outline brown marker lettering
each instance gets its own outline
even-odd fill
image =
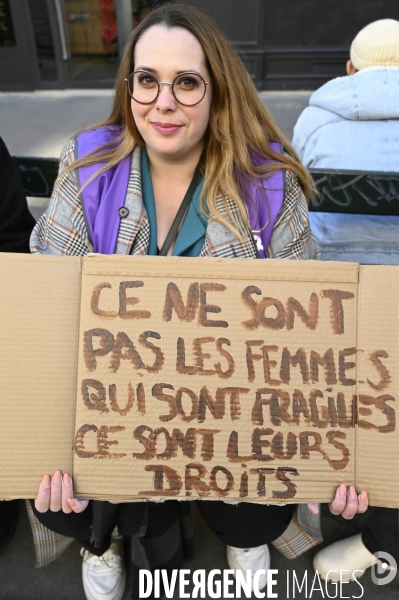
[[[262,497],[266,497],[266,474],[275,474],[275,468],[269,468],[261,467],[263,468],[250,469],[250,473],[258,475],[257,492],[258,496]]]
[[[376,384],[367,379],[367,383],[376,391],[382,391],[390,385],[391,381],[391,376],[388,370],[385,366],[381,361],[380,358],[389,358],[388,353],[384,350],[376,350],[369,355],[370,360],[377,372],[380,377],[380,381]]]
[[[321,414],[321,418],[317,405],[317,398],[323,399],[323,393],[319,390],[316,389],[311,391],[309,398],[309,403],[311,414],[311,420],[314,427],[322,428],[326,428],[329,424],[329,416],[328,407],[324,406],[320,406]]]
[[[195,338],[193,341],[193,353],[195,357],[195,365],[197,368],[197,373],[200,375],[212,375],[216,374],[216,371],[212,369],[204,369],[204,360],[211,359],[211,354],[203,351],[202,345],[208,343],[215,342],[215,337],[202,337],[200,338]]]
[[[136,439],[144,446],[145,450],[141,453],[131,453],[134,458],[145,460],[150,460],[154,458],[155,452],[154,440],[150,437],[153,432],[152,428],[145,425],[139,425],[133,432],[133,438]],[[148,438],[143,435],[145,431],[149,432]]]
[[[353,378],[346,378],[346,371],[352,369],[356,367],[356,362],[346,362],[345,358],[349,356],[356,355],[356,348],[352,347],[353,348],[347,348],[339,352],[339,380],[342,385],[347,386],[354,386],[357,381]]]
[[[345,397],[342,392],[338,392],[336,401],[337,405],[337,411],[338,423],[340,427],[345,428],[351,428],[355,426],[355,398],[353,395],[350,405],[349,409],[347,409],[346,404]]]
[[[247,471],[245,471],[241,473],[240,484],[239,494],[241,498],[247,497],[248,495],[248,475]]]
[[[174,390],[174,387],[172,385],[165,383],[160,383],[154,385],[152,389],[152,396],[158,399],[158,400],[167,402],[170,410],[169,414],[159,416],[159,420],[163,422],[169,421],[176,417],[178,413],[178,408],[176,402],[175,396],[168,395],[163,393],[163,389],[165,388],[170,390]]]
[[[218,388],[216,394],[217,398],[221,398],[219,400],[225,404],[225,399],[226,395],[230,395],[230,415],[232,420],[237,420],[241,418],[240,394],[245,394],[251,391],[249,388],[233,387],[227,387],[225,388]],[[222,396],[224,400],[221,400]]]
[[[210,475],[210,479],[209,486],[211,490],[221,497],[226,497],[231,490],[233,489],[234,485],[234,479],[232,474],[229,470],[222,466],[215,466],[212,470]],[[223,473],[226,478],[226,484],[225,488],[220,488],[216,480],[217,473]]]
[[[299,476],[298,472],[295,468],[289,467],[278,467],[276,471],[276,478],[280,481],[285,485],[287,489],[281,492],[279,491],[273,491],[272,497],[282,499],[287,499],[295,497],[297,488],[296,484],[289,479],[286,475],[286,473],[295,476]]]
[[[186,496],[191,496],[194,489],[198,496],[203,497],[209,496],[210,492],[208,486],[203,479],[207,474],[207,470],[203,465],[196,463],[191,463],[186,465],[185,470],[185,482]],[[192,470],[196,469],[197,473],[193,475]]]
[[[111,289],[112,287],[108,282],[102,282],[97,285],[94,289],[92,294],[91,303],[91,309],[93,313],[99,316],[106,318],[114,318],[118,316],[118,312],[114,311],[104,311],[99,308],[99,300],[101,292],[105,288]]]
[[[317,326],[319,314],[319,304],[318,295],[313,292],[310,297],[309,304],[309,311],[307,312],[299,301],[292,297],[289,298],[286,305],[286,325],[288,330],[292,330],[294,326],[294,313],[296,312],[306,326],[311,330],[315,330]]]
[[[323,449],[322,446],[322,439],[320,433],[306,431],[299,433],[300,449],[300,455],[301,459],[310,459],[310,452],[319,452],[323,458],[329,461],[329,457]],[[314,441],[313,445],[310,445],[309,440],[310,437],[312,437]]]
[[[163,320],[167,322],[172,320],[173,309],[176,313],[176,314],[180,321],[191,322],[195,317],[199,300],[199,283],[191,283],[188,290],[187,297],[186,306],[184,305],[180,291],[176,284],[172,282],[170,282],[167,287],[163,312]]]
[[[98,450],[96,454],[95,458],[102,459],[118,459],[122,458],[127,455],[124,453],[110,453],[109,450],[110,446],[119,444],[119,441],[115,440],[108,440],[108,433],[116,433],[125,430],[125,427],[121,426],[108,426],[104,425],[99,428],[97,435],[97,444]]]
[[[262,295],[261,290],[257,287],[252,285],[246,287],[243,291],[241,295],[241,299],[245,306],[251,311],[252,315],[252,319],[246,321],[241,324],[247,329],[256,329],[259,325],[258,321],[257,310],[257,302],[251,298],[252,294]]]
[[[204,461],[209,461],[213,459],[214,453],[214,435],[220,432],[220,430],[199,429],[195,432],[202,436],[201,456]]]
[[[332,468],[336,470],[340,470],[344,469],[347,465],[349,461],[349,449],[342,443],[336,440],[336,438],[343,439],[348,438],[344,432],[336,431],[330,431],[325,435],[327,435],[328,443],[332,444],[336,448],[342,452],[342,459],[338,460],[329,459],[329,463]]]
[[[234,431],[230,432],[229,440],[226,455],[230,462],[236,462],[249,461],[253,460],[253,456],[243,456],[239,455],[238,444],[238,432]]]
[[[137,304],[141,301],[136,297],[126,297],[126,291],[127,289],[143,287],[145,282],[139,281],[126,281],[124,282],[120,282],[119,289],[119,314],[120,318],[125,319],[147,319],[151,317],[151,313],[146,310],[127,310],[127,306],[132,306]]]
[[[164,355],[160,348],[152,343],[148,341],[148,338],[154,338],[159,340],[161,337],[159,333],[151,331],[147,331],[142,333],[139,337],[139,343],[144,347],[149,349],[155,354],[155,358],[154,362],[152,366],[145,366],[147,371],[153,373],[158,373],[162,369],[165,359]]]
[[[110,352],[114,348],[115,339],[112,333],[102,328],[95,328],[84,332],[84,343],[83,352],[85,363],[87,370],[91,372],[96,370],[97,364],[97,357],[104,356]],[[99,337],[99,343],[100,347],[95,349],[93,347],[93,338]]]
[[[110,404],[113,411],[117,412],[123,416],[125,416],[131,409],[133,405],[134,399],[134,391],[132,386],[129,381],[128,388],[128,398],[126,404],[122,409],[119,404],[117,398],[116,385],[114,384],[109,385],[109,392]]]
[[[235,364],[234,360],[232,356],[228,351],[223,348],[224,345],[231,346],[231,342],[225,338],[218,338],[216,341],[216,348],[219,353],[227,360],[227,370],[223,371],[222,367],[220,362],[214,365],[216,371],[219,377],[223,379],[227,379],[231,377],[234,373],[235,369]]]
[[[217,390],[215,401],[206,386],[201,389],[199,396],[198,415],[198,421],[201,423],[205,421],[206,417],[206,408],[208,408],[214,419],[222,419],[225,413],[225,398],[223,393],[221,393]]]
[[[140,491],[138,495],[149,496],[177,496],[179,493],[183,485],[181,478],[175,470],[165,465],[146,465],[144,470],[154,473],[154,490]],[[164,481],[165,477],[169,488],[164,489]]]
[[[262,454],[262,448],[269,448],[271,444],[270,440],[261,439],[264,436],[269,436],[274,434],[274,430],[269,428],[265,429],[257,428],[253,430],[252,437],[252,447],[253,457],[260,461],[271,461],[275,459],[268,454]]]
[[[184,433],[179,429],[173,429],[172,436],[171,434],[172,441],[176,450],[176,454],[173,455],[177,457],[177,450],[179,446],[183,454],[189,458],[194,459],[196,454],[196,429],[190,428]]]
[[[376,398],[366,395],[359,395],[359,404],[362,404],[366,406],[374,406],[387,418],[387,423],[382,426],[376,425],[373,423],[359,419],[358,426],[364,429],[375,429],[382,433],[387,433],[395,430],[396,426],[396,415],[394,407],[390,406],[387,402],[395,402],[395,397],[385,394],[379,396]],[[361,414],[361,409],[359,406],[359,414]]]
[[[81,384],[81,389],[84,402],[86,406],[89,410],[97,410],[101,412],[107,412],[110,410],[106,405],[106,390],[101,382],[93,379],[84,379]],[[89,391],[89,387],[96,391],[96,393]]]
[[[296,355],[292,355],[286,346],[283,349],[280,370],[280,375],[281,381],[285,384],[289,384],[291,375],[290,374],[290,365],[295,366],[299,365],[303,383],[305,384],[309,383],[309,370],[308,368],[306,352],[304,348],[299,348],[295,354]]]
[[[207,318],[207,314],[210,313],[217,314],[221,312],[221,308],[219,306],[210,304],[207,303],[207,298],[206,294],[209,292],[222,292],[227,289],[225,285],[217,283],[202,283],[200,286],[200,303],[199,316],[198,320],[199,324],[205,327],[217,327],[228,328],[228,323],[223,320],[211,320]]]
[[[272,379],[271,374],[270,368],[275,368],[277,365],[277,361],[269,359],[269,352],[276,352],[280,349],[277,346],[273,345],[268,346],[262,345],[263,368],[264,374],[264,382],[271,386],[276,386],[281,384],[281,380],[277,379]]]
[[[116,337],[115,343],[112,351],[109,368],[111,373],[116,373],[120,367],[122,360],[129,360],[135,369],[146,369],[141,357],[130,338],[123,332],[119,332]]]
[[[246,346],[246,358],[248,377],[248,382],[254,382],[255,376],[254,359],[259,361],[263,359],[263,354],[257,353],[253,353],[252,347],[257,346],[261,346],[265,342],[262,340],[249,340],[245,342]]]
[[[81,458],[92,458],[96,455],[96,451],[89,451],[85,450],[85,444],[84,439],[86,434],[90,431],[96,433],[98,432],[98,428],[93,424],[85,424],[78,429],[75,435],[74,443],[73,447],[76,454]]]
[[[300,415],[302,414],[304,418],[306,424],[309,424],[311,421],[310,413],[307,402],[301,390],[295,389],[293,394],[292,407],[292,424],[299,425]]]
[[[176,365],[176,371],[181,374],[193,375],[198,373],[198,368],[194,366],[187,366],[186,363],[185,342],[182,337],[178,337],[177,342]]]
[[[288,423],[292,423],[292,417],[287,410],[290,404],[290,399],[287,391],[265,388],[257,390],[254,404],[251,415],[252,422],[257,425],[263,425],[263,410],[262,408],[265,404],[269,406],[270,419],[272,424],[276,426],[280,426],[282,421]],[[270,396],[270,398],[263,398],[264,394]]]
[[[156,458],[168,460],[176,455],[176,448],[171,436],[166,428],[162,427],[154,429],[150,435],[150,439],[152,440],[154,449],[157,449],[158,439],[160,436],[164,436],[165,440],[164,444],[165,448],[163,452],[156,452]]]
[[[330,289],[328,290],[323,290],[322,295],[323,297],[331,300],[330,316],[331,320],[332,329],[334,333],[340,335],[344,333],[344,311],[342,303],[342,300],[353,299],[355,294],[349,292],[337,290]]]
[[[328,386],[337,385],[337,381],[336,368],[334,359],[334,355],[332,347],[325,352],[323,356],[319,354],[312,350],[310,354],[310,376],[312,383],[319,383],[319,374],[318,365],[322,366],[325,370],[325,381]]]
[[[177,411],[182,421],[186,422],[190,422],[197,418],[198,414],[198,396],[191,390],[182,386],[177,392],[175,401],[176,405]],[[182,404],[182,399],[184,393],[190,399],[191,403],[191,411],[188,415],[185,411]]]
[[[297,436],[290,431],[287,435],[286,448],[284,451],[284,436],[282,432],[278,432],[272,439],[271,447],[271,451],[274,459],[279,460],[289,460],[293,458],[297,452]]]

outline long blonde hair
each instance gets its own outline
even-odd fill
[[[212,83],[212,100],[210,118],[201,163],[204,180],[201,204],[206,212],[212,212],[215,218],[238,234],[237,224],[219,214],[216,204],[217,195],[221,195],[225,203],[225,213],[229,214],[227,197],[231,198],[238,208],[244,223],[248,223],[247,211],[243,196],[243,182],[266,177],[280,169],[289,169],[295,173],[307,198],[312,190],[312,181],[307,171],[301,164],[292,146],[284,136],[260,99],[256,89],[240,59],[225,36],[211,19],[192,6],[171,3],[162,5],[149,13],[133,31],[125,48],[115,83],[115,99],[109,119],[89,128],[118,126],[120,133],[114,141],[101,146],[63,170],[60,177],[71,170],[100,162],[105,163],[95,176],[117,164],[132,152],[136,145],[144,146],[144,142],[137,128],[132,115],[130,97],[125,79],[134,71],[134,55],[136,45],[143,34],[151,27],[159,25],[169,28],[183,28],[191,32],[202,46]],[[250,156],[254,153],[272,162],[260,166],[254,165]],[[270,148],[270,142],[279,142],[283,145],[285,153],[279,153]]]

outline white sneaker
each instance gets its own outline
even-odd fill
[[[361,533],[356,535],[334,543],[319,551],[315,556],[313,562],[313,567],[319,574],[322,579],[334,582],[340,581],[347,582],[360,578],[368,568],[380,561],[364,546],[361,537]]]
[[[126,572],[123,557],[123,537],[114,538],[108,550],[100,557],[94,555],[82,547],[81,554],[83,558],[82,569],[82,576],[84,589],[87,600],[121,600],[124,592],[126,581]]]
[[[270,567],[270,553],[267,545],[263,545],[258,547],[245,549],[227,546],[227,561],[230,568],[235,571],[241,570],[245,578],[247,570],[251,570],[251,588],[253,592],[254,587],[253,587],[255,572],[262,569],[266,572],[260,576],[258,584],[260,589],[265,588],[267,581],[267,571]]]

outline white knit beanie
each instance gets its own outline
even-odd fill
[[[374,22],[363,28],[357,35],[352,43],[350,51],[350,59],[357,71],[370,66],[395,66],[399,67],[399,21],[392,19],[383,19]]]

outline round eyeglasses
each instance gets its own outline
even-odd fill
[[[205,95],[206,91],[206,87],[211,82],[206,82],[200,75],[190,72],[185,72],[180,74],[174,79],[172,83],[166,82],[159,82],[155,76],[149,72],[141,70],[137,70],[130,74],[126,81],[128,85],[129,94],[135,101],[141,104],[150,104],[156,101],[160,92],[161,85],[171,86],[171,91],[177,102],[185,106],[193,106],[201,102]]]

